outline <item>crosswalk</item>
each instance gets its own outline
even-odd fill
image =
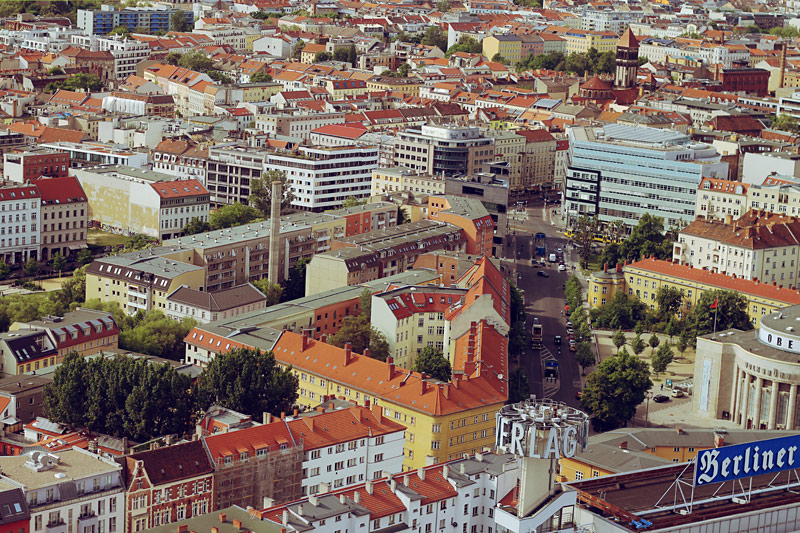
[[[560,377],[555,379],[549,378],[544,378],[543,385],[543,398],[552,398],[560,389]],[[547,361],[557,361],[557,359],[547,347],[543,347],[540,351],[540,356],[542,367],[542,375],[544,375],[545,365]]]

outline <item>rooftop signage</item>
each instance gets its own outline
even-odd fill
[[[778,438],[699,451],[696,460],[694,482],[696,486],[718,483],[764,474],[775,473],[793,469],[800,467],[800,435]]]

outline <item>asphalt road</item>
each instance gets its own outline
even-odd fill
[[[516,260],[517,284],[525,293],[526,313],[527,349],[518,364],[525,368],[528,375],[531,393],[539,397],[550,397],[574,406],[578,405],[576,394],[580,389],[580,370],[573,353],[569,351],[566,330],[566,318],[561,315],[564,304],[563,284],[569,276],[569,272],[558,272],[556,263],[548,263],[545,267],[531,265],[531,260],[534,255],[533,236],[536,232],[544,232],[547,237],[546,241],[548,254],[560,247],[565,250],[567,240],[550,223],[543,220],[543,210],[541,204],[527,209],[528,219],[524,221],[519,220],[512,222],[516,232],[513,237],[506,257]],[[530,340],[530,331],[533,317],[537,317],[543,326],[544,348],[540,350],[533,350]],[[543,383],[543,359],[557,359],[559,368],[559,379],[555,382]],[[562,336],[562,346],[555,345],[553,341],[555,335]],[[539,270],[546,272],[550,277],[537,276]],[[571,254],[567,253],[568,261]]]

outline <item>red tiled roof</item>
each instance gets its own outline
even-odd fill
[[[201,182],[195,179],[189,179],[187,180],[181,180],[152,183],[151,186],[161,198],[175,198],[189,196],[205,195],[210,194]]]
[[[744,294],[776,301],[792,305],[800,304],[800,291],[794,290],[743,278],[730,276],[663,260],[651,258],[632,263],[623,268],[636,268],[657,274],[675,277],[721,289],[728,290]]]
[[[324,135],[329,135],[337,137],[341,137],[349,139],[357,139],[366,133],[366,127],[362,124],[358,122],[353,122],[346,125],[338,124],[332,124],[319,127],[311,132]]]
[[[65,177],[40,177],[30,180],[39,190],[43,204],[48,204],[55,203],[64,204],[76,202],[86,202],[86,196],[78,179],[73,176]]]

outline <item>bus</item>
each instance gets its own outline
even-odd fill
[[[538,318],[533,318],[532,335],[532,345],[533,349],[541,349],[543,345],[543,331],[542,326]]]
[[[623,240],[619,238],[615,240],[613,240],[603,233],[598,231],[592,238],[593,241],[605,244],[609,244],[615,241],[618,245]],[[572,230],[566,230],[565,235],[568,239],[572,239],[575,235]]]

